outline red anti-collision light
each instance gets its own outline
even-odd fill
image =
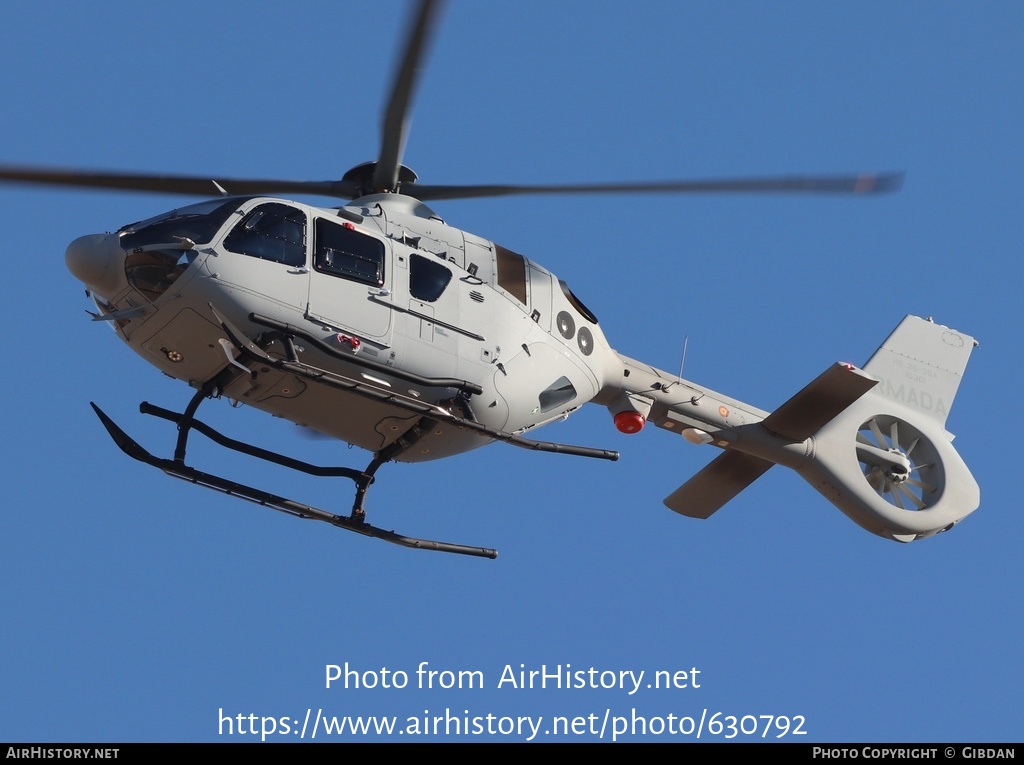
[[[340,333],[335,337],[339,343],[343,345],[347,345],[354,351],[358,351],[361,346],[361,342],[359,338],[352,336],[348,336],[342,333]]]
[[[644,427],[646,420],[644,416],[637,412],[631,411],[622,411],[615,415],[613,419],[616,428],[621,432],[627,434],[633,434],[639,432]]]

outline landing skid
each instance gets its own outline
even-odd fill
[[[386,460],[375,458],[364,471],[341,467],[322,467],[309,464],[228,438],[204,423],[194,419],[195,408],[207,394],[200,390],[182,415],[144,402],[140,407],[141,412],[178,423],[179,435],[174,460],[154,456],[129,436],[95,404],[91,405],[117,446],[130,457],[158,468],[171,476],[299,518],[321,521],[342,529],[410,548],[438,551],[494,559],[498,553],[493,549],[410,537],[376,527],[366,522],[363,504],[368,487],[374,480],[374,473]],[[348,477],[356,484],[356,501],[350,516],[342,516],[215,475],[203,472],[185,464],[185,442],[191,429],[197,430],[224,447],[312,475]]]
[[[434,423],[443,423],[524,449],[609,460],[619,459],[616,451],[540,441],[488,427],[474,419],[468,396],[479,393],[480,387],[468,381],[445,378],[423,378],[384,367],[387,373],[425,386],[453,388],[458,394],[448,404],[463,413],[461,417],[444,406],[427,403],[376,388],[337,373],[306,364],[299,359],[295,337],[308,342],[326,354],[377,371],[378,364],[339,352],[298,328],[255,315],[248,317],[255,323],[268,327],[271,331],[254,342],[210,307],[229,339],[220,342],[235,348],[241,359],[233,359],[223,374],[198,389],[183,413],[177,413],[143,402],[139,411],[176,423],[178,435],[173,459],[158,458],[148,452],[93,403],[92,407],[119,448],[132,458],[163,470],[166,474],[300,518],[318,520],[346,530],[407,547],[496,559],[497,550],[410,537],[372,526],[365,519],[364,499],[378,469],[407,450],[432,429]],[[194,418],[197,409],[204,399],[218,397],[225,381],[241,369],[255,377],[255,373],[241,361],[273,367],[318,384],[338,389],[409,412],[419,418],[403,435],[377,453],[364,470],[316,466],[227,437]],[[355,483],[355,499],[350,516],[339,515],[198,470],[185,464],[188,434],[195,429],[223,447],[311,475],[349,478]],[[276,342],[284,346],[285,360],[267,354],[266,347]]]

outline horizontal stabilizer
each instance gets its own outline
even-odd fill
[[[741,452],[727,451],[719,456],[664,500],[664,504],[673,511],[689,517],[705,519],[709,517],[769,469],[774,463]]]
[[[762,422],[762,426],[778,435],[795,442],[801,442],[814,434],[877,384],[876,380],[850,365],[836,363],[829,368],[773,412]]]

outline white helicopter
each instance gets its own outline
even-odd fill
[[[425,202],[449,199],[526,194],[734,192],[877,193],[899,187],[900,175],[884,175],[545,186],[445,186],[421,184],[402,162],[410,104],[439,3],[422,0],[415,13],[384,116],[379,159],[353,168],[337,181],[247,180],[89,172],[0,165],[0,181],[218,197],[128,225],[113,233],[83,236],[68,245],[66,263],[96,303],[95,320],[105,322],[143,359],[197,390],[181,414],[143,403],[141,411],[176,423],[178,432],[172,459],[152,456],[93,404],[108,433],[125,453],[176,477],[278,510],[402,545],[493,558],[493,549],[412,538],[373,526],[366,521],[365,498],[380,466],[391,460],[414,462],[449,457],[498,440],[528,449],[615,460],[616,452],[534,440],[523,433],[570,414],[588,401],[607,407],[618,430],[635,434],[649,421],[694,443],[716,445],[724,451],[664,501],[678,514],[706,519],[776,463],[792,468],[865,530],[904,543],[948,530],[979,506],[980,488],[952,445],[944,423],[975,341],[971,337],[925,319],[907,316],[863,368],[837,362],[771,414],[613,351],[592,312],[557,277],[540,265],[489,240],[449,226]],[[228,438],[195,418],[200,403],[223,396],[369,450],[374,456],[364,470],[316,466]],[[197,470],[185,462],[188,438],[193,429],[230,449],[314,475],[347,476],[356,484],[352,513],[343,516]],[[337,209],[312,206],[268,195],[319,195],[351,200]]]

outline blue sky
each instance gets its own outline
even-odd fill
[[[903,192],[871,199],[715,197],[526,198],[434,204],[447,221],[530,256],[565,279],[598,316],[613,347],[664,369],[677,370],[684,337],[689,337],[685,377],[770,410],[837,359],[862,363],[907,312],[930,316],[980,339],[947,424],[982,490],[982,507],[950,534],[904,547],[862,532],[793,473],[774,469],[706,523],[678,517],[660,501],[718,453],[650,428],[635,437],[617,434],[606,411],[588,407],[540,437],[621,450],[614,464],[494,446],[436,464],[385,466],[369,497],[371,521],[410,534],[497,547],[496,562],[409,551],[291,519],[177,482],[118,453],[87,405],[95,400],[154,452],[171,450],[167,424],[136,414],[139,400],[180,409],[191,392],[159,374],[84,313],[89,304],[62,262],[67,242],[181,205],[179,197],[2,188],[6,406],[0,545],[3,677],[0,741],[249,741],[218,734],[218,716],[386,715],[567,716],[803,715],[806,741],[1018,741],[1022,735],[1020,444],[1022,193],[1021,5],[938,3],[468,3],[447,6],[420,90],[405,159],[425,183],[572,182],[886,170],[907,171]],[[0,35],[0,158],[2,162],[240,176],[331,178],[376,155],[382,102],[407,9],[404,3],[45,4],[8,8]],[[637,671],[700,669],[700,688],[642,690],[497,688],[505,666]],[[308,441],[291,425],[217,401],[201,416],[232,435],[318,463],[362,464],[368,455],[329,441]],[[195,462],[315,505],[347,508],[349,485],[289,475],[199,447]],[[325,689],[326,664],[410,673],[406,689]],[[413,689],[421,661],[436,670],[479,670],[486,687],[460,690]]]

